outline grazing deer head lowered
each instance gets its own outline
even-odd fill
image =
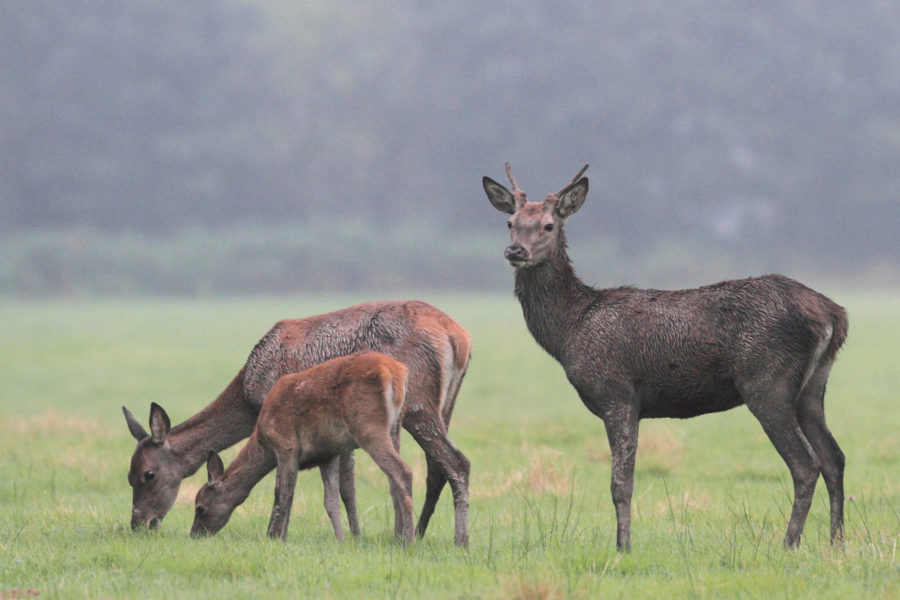
[[[172,445],[168,443],[167,436],[171,428],[169,417],[161,407],[155,403],[151,403],[150,424],[151,433],[147,433],[130,411],[123,407],[123,412],[130,431],[139,443],[132,457],[132,463],[128,476],[128,481],[133,490],[133,498],[131,523],[133,529],[142,525],[152,528],[158,528],[162,517],[169,509],[175,501],[181,480],[180,473],[174,463]]]
[[[322,315],[280,321],[257,343],[240,372],[212,403],[179,425],[171,427],[165,411],[155,403],[151,406],[150,433],[123,407],[128,428],[138,443],[132,458],[128,480],[133,489],[132,528],[157,527],[174,503],[181,481],[207,462],[209,450],[222,450],[251,435],[266,394],[283,375],[304,370],[331,359],[363,351],[378,351],[409,366],[408,411],[402,423],[425,452],[427,470],[426,495],[416,528],[417,535],[423,536],[445,483],[452,489],[455,514],[454,541],[460,546],[468,542],[468,497],[469,461],[448,437],[447,429],[471,353],[471,340],[466,330],[446,314],[420,300],[365,303]],[[359,531],[355,505],[352,453],[340,457],[340,494],[347,509],[350,530],[355,536]]]
[[[793,480],[795,497],[785,540],[789,548],[798,545],[819,474],[824,478],[830,496],[832,541],[842,539],[844,456],[825,423],[823,401],[828,373],[849,330],[845,311],[828,298],[781,274],[727,281],[699,288],[671,291],[629,288],[595,289],[584,284],[575,274],[566,250],[565,223],[584,203],[589,189],[584,167],[563,189],[539,202],[529,202],[506,166],[513,191],[485,176],[482,184],[492,206],[509,216],[510,242],[503,255],[515,269],[515,291],[529,329],[536,341],[564,367],[567,377],[588,409],[603,420],[611,449],[611,491],[617,517],[617,547],[625,552],[631,548],[630,514],[639,419],[663,417],[687,418],[746,404],[788,466]]]

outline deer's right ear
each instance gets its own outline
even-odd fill
[[[210,451],[208,457],[207,463],[208,483],[215,483],[220,482],[224,474],[224,465],[218,454],[214,451]]]
[[[127,408],[123,406],[122,409],[130,432],[137,441],[141,441],[149,435],[139,422]]]
[[[516,204],[514,196],[507,188],[486,176],[483,179],[483,186],[489,200],[494,207],[499,211],[509,214],[515,213],[516,209]]]

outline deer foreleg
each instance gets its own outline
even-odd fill
[[[324,490],[324,503],[325,509],[332,524],[335,536],[339,541],[344,539],[341,520],[339,496],[340,458],[336,457],[320,466],[320,473],[322,478]]]
[[[635,410],[624,414],[618,413],[604,420],[611,452],[611,492],[617,518],[617,550],[621,552],[631,552],[631,503],[633,494],[635,461],[637,446],[639,420]]]
[[[353,451],[340,455],[339,491],[341,499],[347,514],[349,528],[352,536],[359,537],[360,531],[356,501],[355,484],[355,463]]]

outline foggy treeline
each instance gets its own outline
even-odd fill
[[[774,271],[825,278],[900,279],[900,3],[873,0],[855,2],[678,0],[474,2],[333,2],[182,0],[79,2],[65,0],[4,0],[0,8],[0,292],[26,294],[69,292],[195,293],[403,287],[509,288],[511,276],[502,258],[506,220],[489,206],[480,186],[483,174],[502,182],[507,159],[532,200],[558,189],[587,161],[591,188],[587,204],[568,226],[576,268],[590,283],[679,285]]]

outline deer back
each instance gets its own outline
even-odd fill
[[[306,370],[330,359],[359,352],[372,351],[387,355],[408,366],[423,388],[443,389],[442,381],[465,370],[471,351],[470,335],[451,318],[427,303],[417,301],[366,303],[325,315],[280,321],[260,341],[252,351],[245,368],[244,393],[247,398],[261,405],[266,394],[283,375]],[[438,404],[443,405],[446,401],[443,392]]]
[[[385,438],[399,427],[405,412],[406,367],[391,357],[376,352],[364,352],[332,359],[302,372],[283,376],[268,394],[257,423],[260,442],[277,453],[281,449],[300,448],[302,458],[301,468],[316,466],[323,460],[359,447],[362,439]]]

